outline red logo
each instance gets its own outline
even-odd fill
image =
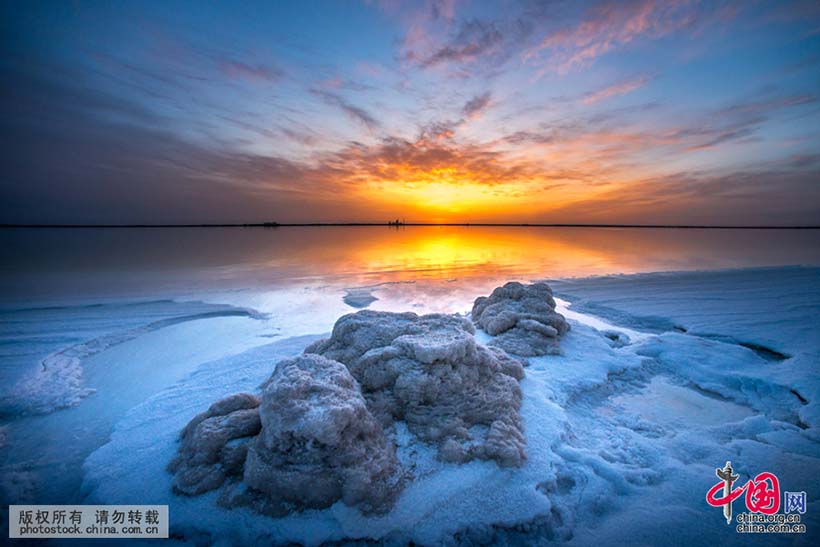
[[[723,469],[716,469],[716,475],[722,480],[715,484],[707,493],[706,500],[709,505],[716,507],[723,506],[727,524],[731,522],[731,503],[745,492],[745,501],[748,511],[770,515],[778,512],[780,508],[780,491],[779,480],[773,473],[767,472],[760,473],[743,485],[732,489],[732,483],[738,479],[738,475],[733,474],[731,462],[727,462]]]

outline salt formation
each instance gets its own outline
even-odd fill
[[[555,304],[550,287],[545,282],[526,285],[516,282],[510,282],[501,287],[495,288],[489,297],[480,297],[475,300],[471,314],[474,322],[490,335],[494,337],[490,344],[515,355],[526,357],[560,353],[560,348],[558,338],[569,330],[569,325],[563,316],[555,311]]]
[[[327,507],[339,500],[366,513],[383,513],[391,508],[407,477],[397,460],[393,423],[401,420],[418,440],[436,445],[439,459],[459,464],[476,458],[495,461],[502,466],[520,466],[525,458],[525,443],[519,411],[522,397],[518,382],[524,375],[522,364],[498,348],[489,348],[475,342],[473,324],[457,316],[363,311],[339,318],[329,339],[313,343],[302,356],[278,363],[271,377],[263,384],[261,398],[246,394],[233,395],[215,403],[205,412],[197,416],[183,429],[178,453],[169,466],[176,492],[193,496],[220,488],[219,504],[230,507],[244,505],[277,517],[296,510]]]
[[[207,411],[194,417],[182,431],[179,452],[169,466],[169,470],[175,473],[173,484],[175,490],[186,495],[197,495],[220,487],[230,475],[241,475],[250,439],[259,433],[261,426],[259,408],[260,400],[249,394],[236,394],[216,402],[209,407]]]
[[[328,507],[340,499],[347,505],[358,507],[366,513],[381,512],[391,505],[400,488],[401,478],[393,444],[388,442],[381,427],[367,408],[358,384],[343,364],[315,355],[304,355],[294,359],[280,362],[264,388],[260,410],[262,428],[260,434],[250,443],[243,478],[248,487],[265,495],[266,502],[272,511],[289,506],[298,509]]]
[[[363,311],[344,316],[337,321],[330,339],[317,342],[307,348],[305,353],[317,353],[345,364],[360,384],[369,408],[385,428],[397,420],[406,422],[409,430],[421,440],[438,444],[439,457],[446,461],[465,462],[475,458],[496,460],[501,466],[519,466],[525,460],[524,439],[520,417],[521,393],[517,380],[524,376],[522,364],[499,350],[478,344],[474,337],[474,327],[467,319],[441,314],[419,316],[414,313],[396,313]]]
[[[261,400],[249,394],[234,395],[214,403],[207,411],[195,417],[182,431],[179,452],[168,468],[175,473],[174,488],[179,494],[198,495],[226,484],[219,501],[225,505],[250,505],[267,514],[281,515],[293,510],[328,507],[340,499],[348,505],[359,507],[365,513],[378,512],[390,506],[402,484],[393,444],[389,444],[381,427],[368,410],[357,383],[343,364],[315,355],[304,355],[297,358],[280,362],[263,388]]]

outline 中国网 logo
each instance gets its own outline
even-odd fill
[[[805,533],[805,524],[800,523],[800,516],[806,512],[806,492],[783,492],[783,513],[779,513],[781,506],[781,495],[780,482],[776,474],[766,471],[759,473],[741,486],[732,486],[739,480],[739,475],[735,473],[729,460],[723,468],[717,468],[715,472],[719,480],[706,494],[706,502],[713,507],[721,507],[727,524],[731,524],[733,513],[733,502],[743,494],[747,512],[736,515],[738,533]]]

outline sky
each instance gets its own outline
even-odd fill
[[[301,2],[82,2],[8,2],[0,2],[0,223],[133,223],[328,222],[349,221],[583,223],[763,225],[820,225],[820,2],[602,0],[597,2],[506,0],[483,2],[466,0]]]

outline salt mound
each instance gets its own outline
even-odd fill
[[[237,394],[218,401],[211,405],[207,411],[194,417],[182,431],[179,452],[169,465],[169,470],[175,473],[173,484],[174,490],[182,494],[197,495],[220,487],[229,475],[241,475],[250,439],[260,431],[259,399],[249,394]]]
[[[513,354],[527,357],[561,353],[558,338],[571,329],[563,315],[555,312],[555,304],[550,287],[545,282],[526,285],[516,282],[510,282],[501,287],[495,288],[489,297],[480,297],[475,300],[472,310],[472,318],[475,323],[490,335],[494,337],[490,344]]]
[[[266,512],[279,513],[291,508],[299,509],[328,507],[340,499],[348,506],[360,507],[364,513],[383,512],[391,506],[401,487],[401,478],[393,444],[388,442],[381,427],[367,408],[358,384],[342,363],[311,354],[280,362],[264,388],[260,410],[262,431],[250,444],[244,471],[244,484],[265,495]]]
[[[517,381],[524,377],[522,364],[498,349],[486,347],[475,342],[473,325],[465,318],[441,314],[419,316],[414,313],[397,313],[362,311],[341,317],[334,327],[331,338],[314,343],[306,349],[305,353],[317,353],[345,364],[359,383],[369,408],[386,428],[397,420],[406,422],[410,432],[422,440],[437,444],[439,457],[445,461],[464,462],[477,458],[494,460],[503,466],[520,466],[525,458],[525,442],[520,418],[521,392]]]
[[[182,431],[179,452],[168,468],[175,473],[174,488],[179,494],[196,495],[224,486],[219,503],[226,506],[249,505],[261,512],[279,516],[294,510],[328,507],[340,499],[347,505],[358,507],[365,513],[382,512],[390,507],[401,488],[401,479],[393,445],[388,442],[381,427],[368,410],[357,383],[343,364],[315,355],[306,355],[280,362],[264,386],[261,400],[247,394],[234,395],[216,402],[205,412],[195,417]]]
[[[178,454],[170,464],[175,492],[193,496],[222,487],[218,502],[225,507],[249,506],[262,513],[277,516],[305,509],[329,507],[339,500],[368,514],[389,511],[407,478],[396,457],[396,446],[392,437],[395,421],[405,421],[408,431],[422,441],[435,444],[440,460],[459,464],[474,459],[495,460],[500,466],[521,466],[525,459],[525,444],[520,413],[522,395],[518,382],[524,375],[522,364],[497,348],[489,348],[475,342],[473,324],[458,316],[363,311],[341,317],[334,327],[331,338],[314,343],[300,357],[279,362],[270,378],[263,384],[261,399],[249,394],[234,395],[217,402],[183,428]]]

